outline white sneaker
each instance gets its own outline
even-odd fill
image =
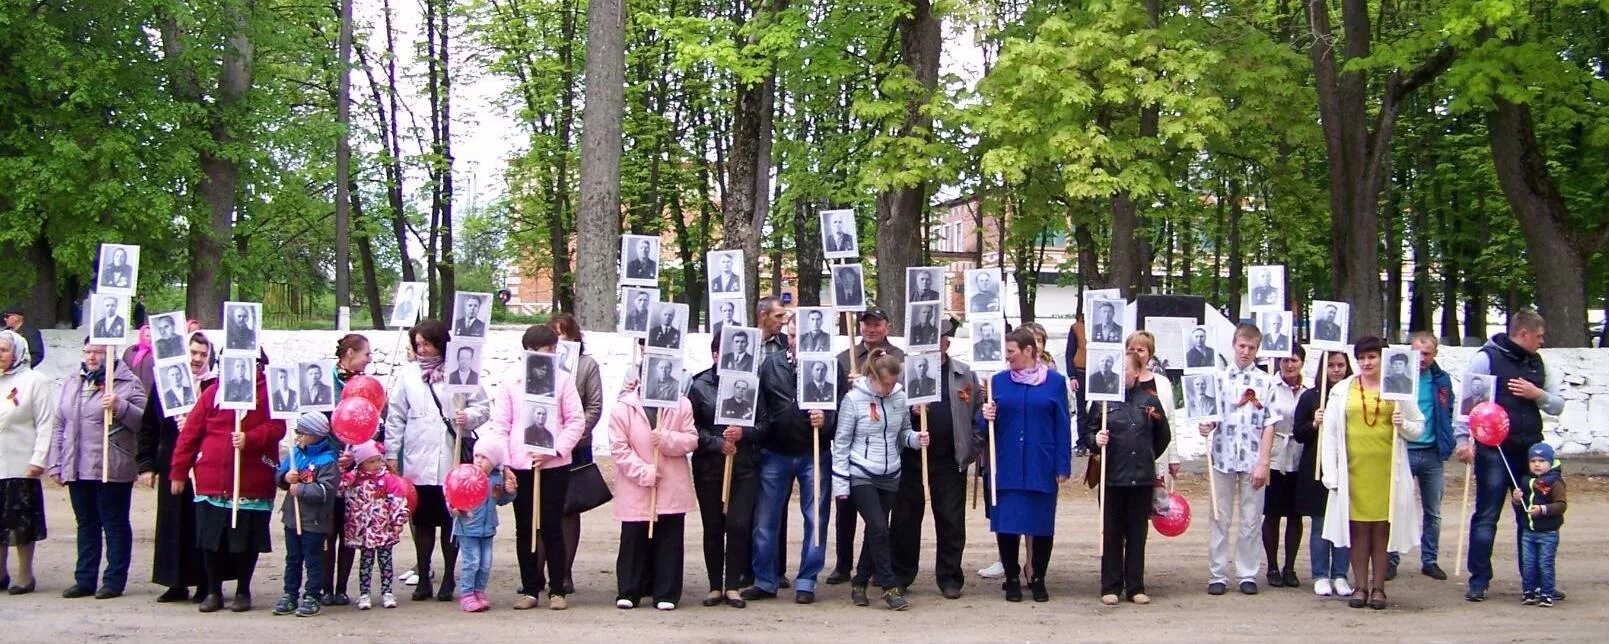
[[[629,599],[618,599],[616,603],[617,608],[622,609],[630,609],[634,608],[634,603]]]
[[[405,573],[401,578],[404,584],[408,586],[416,586],[419,582],[419,575],[411,570]]]
[[[1002,563],[998,561],[989,566],[978,571],[980,577],[992,579],[1004,577],[1005,571]]]
[[[357,601],[357,609],[361,611],[371,610],[372,606],[370,596],[366,595],[360,595]]]
[[[381,598],[381,604],[383,608],[388,609],[396,608],[398,603],[394,593],[384,593]]]
[[[1345,577],[1337,577],[1333,579],[1333,589],[1334,595],[1342,597],[1349,597],[1354,594],[1355,590],[1348,582]]]
[[[1332,595],[1333,589],[1331,580],[1323,578],[1314,581],[1314,592],[1316,596],[1323,597],[1328,597]]]
[[[656,604],[656,609],[662,611],[671,611],[676,609],[676,604],[666,601],[661,601]]]

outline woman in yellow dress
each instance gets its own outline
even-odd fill
[[[1380,399],[1381,355],[1387,344],[1378,336],[1361,339],[1354,348],[1359,374],[1336,383],[1324,409],[1316,411],[1315,422],[1324,433],[1321,457],[1323,482],[1330,491],[1322,535],[1338,547],[1350,547],[1353,577],[1359,585],[1347,604],[1354,608],[1385,609],[1387,602],[1384,586],[1388,550],[1406,554],[1419,544],[1421,526],[1404,442],[1418,437],[1424,429],[1423,417],[1416,404],[1398,404]]]

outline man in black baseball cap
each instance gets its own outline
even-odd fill
[[[30,360],[30,368],[36,367],[43,361],[45,350],[41,332],[36,328],[25,326],[25,317],[21,308],[12,307],[5,310],[0,316],[0,322],[4,323],[4,327],[22,336],[28,345]]]

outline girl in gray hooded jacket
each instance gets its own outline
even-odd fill
[[[910,410],[899,382],[902,366],[899,358],[879,349],[869,354],[861,374],[840,404],[832,450],[833,462],[833,491],[836,498],[850,500],[866,524],[865,542],[852,580],[852,600],[857,606],[869,605],[866,591],[874,572],[878,584],[883,590],[883,599],[891,610],[904,610],[910,606],[895,582],[888,528],[890,516],[899,488],[901,468],[901,451],[904,447],[919,448],[926,446],[929,440],[928,433],[912,431]]]

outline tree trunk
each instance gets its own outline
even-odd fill
[[[34,241],[24,244],[5,244],[1,246],[9,256],[22,256],[25,263],[33,266],[35,275],[22,306],[26,322],[34,328],[51,328],[64,319],[60,314],[60,292],[57,277],[57,268],[45,230],[41,229]],[[79,294],[73,293],[71,299],[77,299]],[[70,324],[77,325],[80,321],[72,320]]]
[[[1387,181],[1384,187],[1387,218],[1384,222],[1383,244],[1386,249],[1384,267],[1386,274],[1386,338],[1391,342],[1399,342],[1402,328],[1401,315],[1404,283],[1402,266],[1403,262],[1400,197],[1400,191],[1395,190],[1395,182]]]
[[[381,103],[377,92],[375,103],[382,119],[382,145],[386,147],[385,170],[387,194],[391,209],[391,228],[397,244],[400,258],[402,281],[417,282],[417,277],[409,251],[404,185],[405,177],[401,167],[402,157],[400,148],[399,105],[397,86],[395,32],[393,27],[390,0],[384,0],[383,11],[387,52],[386,63],[387,88],[386,102],[389,106],[389,118]]]
[[[1239,178],[1230,179],[1228,193],[1229,198],[1227,227],[1228,237],[1228,283],[1227,287],[1230,310],[1230,320],[1239,321],[1244,314],[1241,308],[1243,289],[1244,271],[1241,242],[1241,222],[1243,213],[1241,206],[1241,184]]]
[[[1220,183],[1216,192],[1216,202],[1213,232],[1212,292],[1212,301],[1221,306],[1225,299],[1223,291],[1223,254],[1228,196]]]
[[[1444,343],[1461,346],[1463,335],[1459,332],[1457,306],[1461,285],[1465,279],[1461,248],[1459,222],[1462,217],[1457,191],[1452,191],[1449,202],[1437,200],[1438,206],[1445,208],[1440,219],[1440,236],[1443,241],[1441,247],[1442,311],[1439,335]]]
[[[878,195],[879,224],[876,233],[878,287],[876,293],[878,305],[890,316],[890,323],[897,329],[903,329],[906,268],[922,263],[923,217],[927,205],[928,185],[925,180],[888,189]],[[900,39],[900,60],[920,89],[906,98],[905,118],[898,131],[900,137],[920,137],[925,140],[931,137],[932,117],[924,111],[937,84],[942,42],[940,17],[935,15],[932,0],[908,0],[909,11],[895,20]]]
[[[456,268],[454,252],[454,191],[453,170],[454,160],[451,142],[451,120],[450,21],[452,13],[452,0],[441,0],[439,36],[440,86],[439,105],[440,123],[436,154],[437,171],[441,194],[440,205],[440,259],[437,265],[440,296],[437,308],[440,320],[453,320],[456,289]]]
[[[576,309],[580,323],[590,331],[614,330],[617,312],[618,250],[620,235],[620,169],[622,150],[622,122],[624,111],[624,59],[625,31],[623,0],[589,0],[585,60],[585,95],[582,118],[580,202],[576,220],[577,230],[587,230],[588,234],[578,236]]]
[[[352,219],[356,232],[354,236],[358,247],[363,280],[364,298],[373,329],[380,330],[385,328],[385,317],[381,309],[381,301],[374,251],[369,231],[370,227],[365,224],[359,189],[356,180],[350,182],[349,190]]]
[[[552,203],[549,209],[549,251],[553,259],[552,276],[555,310],[573,312],[575,308],[575,280],[571,268],[570,232],[574,225],[573,206],[568,165],[574,119],[576,78],[574,58],[577,11],[576,0],[565,0],[561,21],[561,44],[558,53],[563,74],[559,117],[556,126],[556,148],[562,152],[557,155],[554,175],[551,180]]]
[[[821,301],[820,295],[822,282],[821,267],[825,264],[818,227],[817,208],[809,202],[799,201],[794,206],[793,228],[795,240],[795,259],[797,267],[796,288],[798,306],[819,306]]]
[[[1591,231],[1577,229],[1547,167],[1547,160],[1538,143],[1529,106],[1499,99],[1486,118],[1494,166],[1504,195],[1518,221],[1526,242],[1528,258],[1536,279],[1535,299],[1539,311],[1548,322],[1548,345],[1559,347],[1587,347],[1585,272],[1588,257],[1605,246],[1607,228]]]

